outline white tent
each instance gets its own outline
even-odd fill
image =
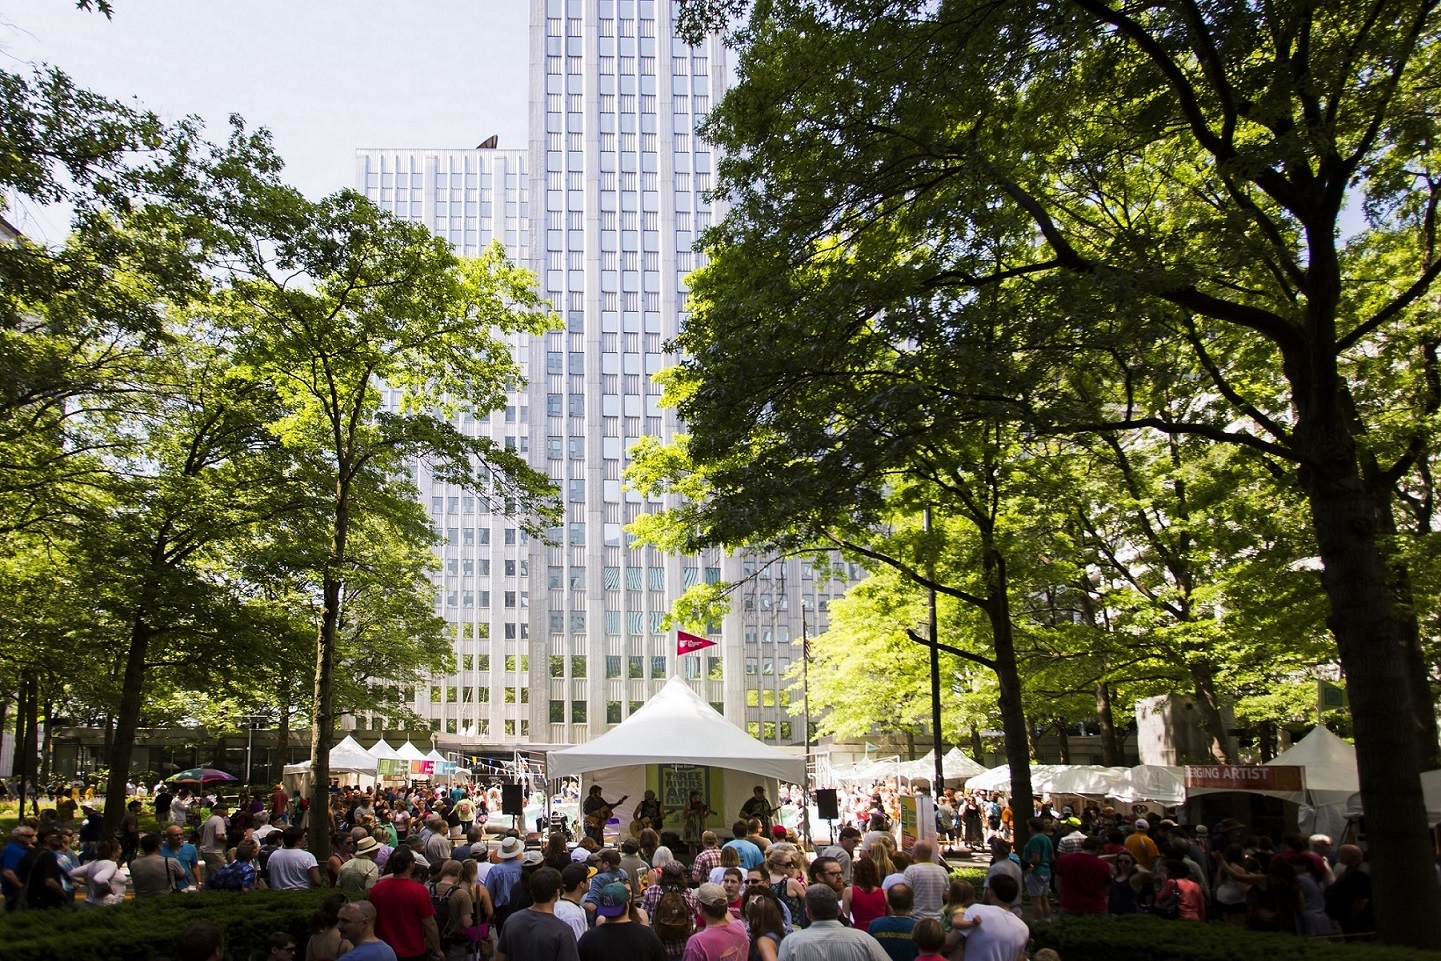
[[[1427,813],[1428,823],[1434,826],[1441,823],[1441,769],[1421,773],[1424,801]],[[1358,791],[1349,797],[1345,809],[1346,818],[1358,818],[1363,811],[1360,795]]]
[[[329,766],[332,774],[347,773],[374,775],[377,769],[376,759],[348,734],[344,739],[333,747],[329,754]],[[296,764],[286,765],[283,769],[283,774],[298,774],[310,771],[311,763],[309,759]]]
[[[1324,727],[1318,726],[1266,764],[1303,766],[1306,801],[1300,812],[1300,828],[1307,832],[1339,836],[1344,828],[1347,803],[1352,795],[1359,791],[1359,778],[1354,746],[1344,741]]]
[[[1126,769],[1093,765],[1033,764],[1031,768],[1031,786],[1034,793],[1072,794],[1100,797],[1107,796]],[[1010,792],[1010,766],[1003,764],[970,778],[967,782],[967,788],[973,790]]]
[[[425,760],[427,756],[408,740],[405,744],[396,750],[397,756],[407,760]]]
[[[723,777],[722,795],[705,798],[716,812],[711,823],[728,825],[758,783],[765,788],[773,803],[777,797],[777,780],[804,784],[806,773],[806,758],[779,750],[752,737],[726,720],[677,676],[672,676],[657,694],[615,728],[587,742],[547,753],[548,777],[583,775],[586,782],[603,785],[605,798],[612,801],[628,795],[631,803],[616,807],[614,814],[625,828],[635,802],[648,785],[647,765],[686,765],[745,773],[749,777]]]
[[[943,774],[947,782],[960,781],[985,772],[985,768],[961,752],[956,746],[942,756]],[[931,780],[934,776],[934,749],[917,760],[904,762],[899,765],[902,776],[911,779],[922,779]],[[891,775],[895,774],[895,766],[892,764]]]
[[[1151,802],[1170,807],[1180,806],[1186,801],[1186,790],[1184,782],[1184,768],[1155,765],[1139,765],[1125,770],[1113,783],[1107,796],[1116,800],[1128,803]]]
[[[577,775],[603,768],[640,764],[679,763],[719,767],[801,784],[805,777],[805,758],[779,750],[747,735],[714,710],[678,676],[672,676],[657,694],[619,726],[585,743],[549,752],[547,762],[550,776]]]
[[[402,755],[398,751],[382,738],[378,741],[369,749],[369,753],[376,759],[402,759]]]

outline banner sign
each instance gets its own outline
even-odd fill
[[[677,631],[677,656],[681,656],[696,653],[709,647],[716,646],[716,642],[706,638],[683,631]]]
[[[664,764],[657,765],[659,776],[658,799],[669,812],[683,808],[687,802],[691,791],[699,791],[703,799],[710,800],[710,787],[709,768],[701,765]]]
[[[1304,790],[1304,768],[1300,766],[1275,765],[1189,765],[1184,768],[1184,780],[1186,788],[1221,790],[1299,792]]]
[[[380,776],[401,777],[408,775],[410,762],[404,759],[380,758],[377,762],[378,772]]]

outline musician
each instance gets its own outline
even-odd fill
[[[706,831],[706,820],[712,812],[699,790],[692,790],[682,810],[684,822],[684,839],[693,855],[701,848],[703,836]]]
[[[611,815],[613,808],[624,801],[624,796],[619,801],[611,802],[604,799],[601,785],[592,785],[582,807],[585,825],[585,835],[604,845],[604,828]]]
[[[655,792],[651,790],[646,790],[642,799],[633,810],[632,834],[638,836],[639,831],[647,827],[655,829],[658,833],[666,816],[663,805],[657,798]],[[639,829],[635,828],[636,823],[640,825]]]
[[[753,797],[747,800],[740,810],[739,816],[741,820],[748,821],[753,818],[760,819],[763,832],[769,832],[772,825],[771,815],[778,809],[780,805],[772,806],[767,799],[764,787],[758,785],[753,788]]]

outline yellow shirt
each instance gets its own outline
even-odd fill
[[[1153,840],[1143,832],[1135,831],[1125,839],[1125,847],[1133,855],[1140,866],[1149,871],[1153,869],[1153,865],[1159,856],[1159,849]]]

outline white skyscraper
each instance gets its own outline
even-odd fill
[[[526,743],[575,743],[600,734],[643,704],[671,674],[679,674],[726,717],[771,744],[804,744],[804,723],[789,716],[786,672],[800,655],[802,610],[814,635],[842,582],[816,580],[809,564],[708,554],[683,557],[629,547],[624,525],[663,505],[621,487],[629,447],[643,436],[673,437],[679,426],[674,411],[658,408],[660,389],[651,376],[675,361],[664,346],[685,320],[686,276],[704,260],[691,244],[723,212],[708,200],[716,158],[693,130],[726,88],[725,48],[715,38],[692,47],[675,36],[676,4],[657,0],[532,0],[530,149],[364,149],[357,152],[357,182],[372,200],[402,216],[425,224],[468,254],[498,238],[515,260],[531,268],[565,325],[562,331],[513,341],[529,383],[510,395],[505,410],[460,425],[519,450],[555,481],[565,505],[564,525],[552,532],[553,546],[527,538],[486,498],[433,481],[421,465],[416,478],[443,544],[436,609],[453,627],[456,658],[452,673],[416,690],[412,706],[446,742],[467,751]],[[661,621],[680,592],[703,579],[738,582],[749,575],[728,617],[710,635],[719,645],[694,656],[676,657],[674,631],[662,632]]]

